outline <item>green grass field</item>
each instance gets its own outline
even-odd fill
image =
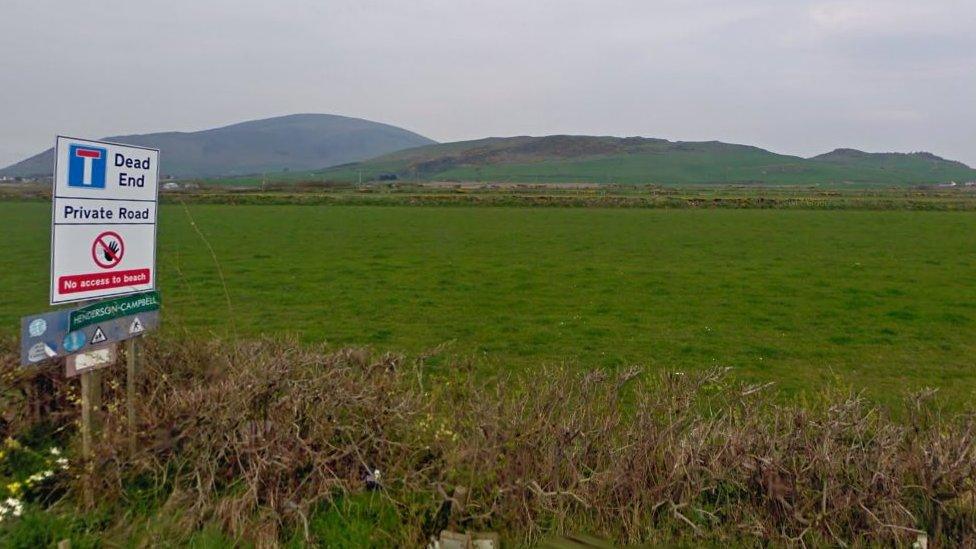
[[[976,217],[969,213],[890,211],[694,210],[309,206],[237,206],[192,204],[163,206],[160,215],[158,266],[167,332],[195,337],[292,333],[304,339],[417,354],[444,344],[447,354],[475,357],[480,368],[530,373],[545,363],[567,363],[585,368],[642,364],[651,369],[686,371],[722,365],[748,380],[775,381],[787,397],[824,384],[851,385],[886,403],[914,387],[939,386],[947,402],[959,403],[976,398],[976,288],[971,279],[976,262]],[[16,334],[19,316],[47,309],[50,204],[39,202],[0,202],[0,216],[8,230],[0,246],[0,334]],[[213,246],[231,298],[229,308],[213,257],[191,226],[188,213]]]
[[[385,173],[397,173],[408,182],[415,177],[423,180],[546,183],[574,182],[583,183],[650,184],[677,186],[712,184],[717,185],[759,183],[774,185],[815,185],[833,188],[845,187],[864,188],[931,184],[955,180],[960,182],[972,180],[974,171],[963,168],[929,168],[912,165],[888,167],[839,164],[802,159],[780,160],[755,153],[731,154],[715,158],[693,153],[671,153],[667,155],[620,155],[506,164],[502,163],[479,166],[459,166],[429,174],[414,175],[405,164],[379,160],[302,174],[275,174],[274,178],[281,181],[314,180],[356,182],[361,174],[365,182]],[[235,184],[260,183],[254,178],[241,178]]]

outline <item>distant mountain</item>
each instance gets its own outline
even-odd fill
[[[346,181],[377,179],[507,182],[554,182],[690,184],[855,185],[913,185],[976,181],[976,171],[959,162],[949,161],[928,153],[867,153],[843,148],[811,159],[774,153],[757,147],[716,142],[675,142],[654,138],[554,135],[555,136],[495,138],[430,145],[396,152],[361,162],[313,172],[314,179]]]
[[[106,137],[106,141],[154,147],[161,150],[161,174],[179,177],[204,177],[227,176],[287,170],[307,170],[362,160],[402,149],[432,144],[432,140],[398,127],[360,119],[326,114],[298,114],[245,122],[223,127],[193,132],[172,132]],[[11,176],[51,175],[53,167],[53,148],[1,170],[0,175]]]
[[[814,160],[849,165],[866,165],[888,169],[927,170],[970,170],[969,166],[961,162],[948,160],[928,152],[896,153],[869,153],[853,149],[846,149],[842,148],[811,158]]]

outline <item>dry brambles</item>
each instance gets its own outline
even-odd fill
[[[141,445],[133,459],[126,455],[123,391],[109,385],[104,395],[103,434],[97,442],[99,494],[119,494],[134,476],[148,477],[168,488],[163,510],[178,511],[186,532],[216,522],[233,537],[273,543],[304,527],[311,509],[345,493],[375,488],[398,510],[402,543],[420,544],[448,523],[443,503],[458,485],[467,488],[467,498],[453,503],[452,527],[498,531],[513,541],[532,541],[550,533],[587,532],[625,543],[718,541],[784,545],[909,545],[924,531],[932,542],[952,546],[976,545],[976,424],[972,415],[942,413],[930,392],[910,396],[896,419],[854,394],[826,394],[801,404],[783,405],[770,388],[737,384],[723,371],[648,376],[637,370],[581,373],[562,367],[485,380],[461,360],[451,368],[356,349],[329,351],[288,341],[175,343],[149,343],[140,388]],[[76,413],[56,372],[15,373],[14,359],[7,352],[3,368],[25,398],[4,416],[4,436],[24,431],[41,416],[69,423]]]

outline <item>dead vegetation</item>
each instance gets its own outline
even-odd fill
[[[638,371],[581,373],[559,368],[488,380],[473,377],[461,362],[449,371],[393,355],[375,356],[364,350],[327,351],[287,342],[150,344],[140,387],[139,415],[143,422],[140,450],[132,460],[126,453],[122,392],[107,383],[96,476],[102,497],[124,498],[125,486],[140,477],[166,489],[160,512],[178,514],[184,532],[215,522],[236,538],[275,543],[306,527],[310,510],[344,493],[375,487],[396,507],[402,525],[401,542],[418,544],[451,522],[456,529],[499,530],[509,540],[530,541],[552,533],[590,533],[625,543],[720,542],[785,545],[911,545],[920,532],[940,546],[976,545],[976,424],[972,415],[944,416],[930,391],[906,397],[906,409],[895,419],[855,394],[830,394],[804,404],[781,405],[769,388],[740,385],[725,371],[647,376]],[[4,359],[5,373],[24,399],[6,403],[23,411],[4,415],[7,435],[26,431],[40,410],[64,423],[73,418],[67,385],[51,382],[57,375],[10,373],[14,360]]]

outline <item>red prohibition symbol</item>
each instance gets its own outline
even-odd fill
[[[105,231],[96,236],[91,249],[92,257],[96,265],[104,269],[110,269],[116,267],[120,262],[124,254],[125,249],[123,240],[115,231]]]

